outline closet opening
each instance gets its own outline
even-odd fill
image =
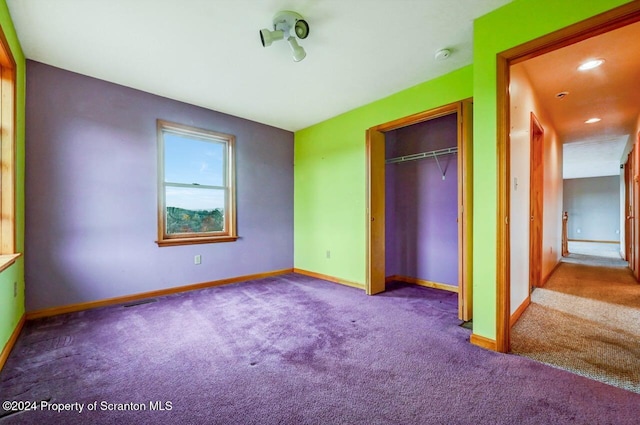
[[[472,100],[468,99],[370,128],[367,132],[367,272],[366,291],[370,296],[385,291],[387,281],[400,281],[458,293],[459,319],[469,321],[472,317],[472,260],[471,256],[472,208]]]

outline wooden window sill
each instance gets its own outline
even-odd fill
[[[23,254],[19,253],[15,253],[17,254],[12,254],[0,255],[0,272],[4,271],[5,270],[15,263],[16,259],[20,257]]]
[[[185,238],[176,238],[161,240],[156,241],[159,247],[170,246],[182,245],[201,244],[210,243],[229,242],[233,242],[240,238],[237,236],[225,236],[223,237],[207,237]]]

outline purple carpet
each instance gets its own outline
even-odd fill
[[[387,292],[371,298],[359,290],[299,275],[288,275],[163,297],[154,302],[127,307],[118,306],[48,318],[27,323],[0,377],[0,401],[27,401],[37,409],[13,413],[0,409],[0,424],[284,424],[635,424],[640,416],[640,395],[590,380],[519,357],[486,351],[468,343],[470,331],[459,326],[456,294],[411,285],[391,284]]]

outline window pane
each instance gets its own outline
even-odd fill
[[[196,243],[229,242],[237,240],[235,201],[234,154],[235,136],[169,122],[157,120],[159,157],[158,169],[160,173],[158,195],[161,208],[159,212],[158,238],[157,242],[159,246],[182,245]]]
[[[188,184],[194,184],[214,186],[223,186],[225,182],[224,175],[225,146],[224,142],[208,141],[164,131],[165,182]]]
[[[166,234],[187,233],[216,232],[224,231],[225,197],[225,190],[219,189],[191,188],[175,187],[166,187]]]

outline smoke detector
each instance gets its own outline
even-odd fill
[[[435,52],[435,60],[438,61],[443,61],[449,58],[451,54],[451,50],[449,49],[441,49]]]

